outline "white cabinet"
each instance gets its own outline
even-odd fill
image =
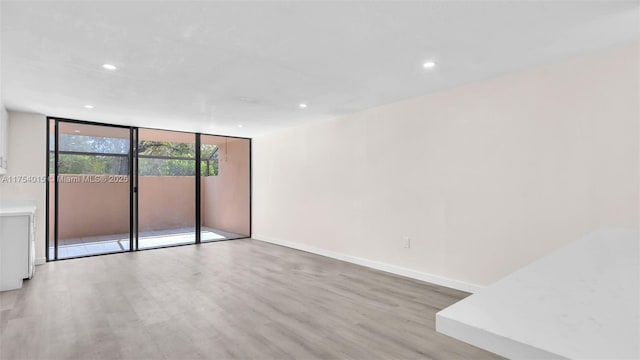
[[[7,147],[8,137],[7,132],[8,118],[8,114],[4,107],[0,107],[0,174],[5,174],[7,170]]]
[[[26,205],[4,205],[0,206],[0,291],[16,289],[21,288],[23,279],[29,279],[33,276],[35,261],[35,241],[36,207],[33,205]]]

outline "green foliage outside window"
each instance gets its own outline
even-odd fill
[[[124,175],[128,174],[128,156],[103,156],[85,155],[63,154],[59,154],[59,174],[111,174]]]
[[[80,135],[60,134],[59,141],[59,174],[128,174],[129,156],[129,139],[97,137]],[[195,176],[195,144],[160,141],[150,141],[142,140],[138,146],[138,175],[143,176]],[[201,176],[218,176],[218,148],[214,145],[202,144],[201,149]],[[49,158],[50,174],[54,173],[54,150],[52,145]],[[53,145],[53,139],[49,142]]]

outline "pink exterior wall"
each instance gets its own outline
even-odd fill
[[[139,176],[139,223],[140,231],[169,229],[183,227],[195,227],[195,181],[194,177],[188,176],[166,176],[162,177],[152,176]]]
[[[129,229],[129,183],[91,183],[87,182],[71,183],[61,183],[59,185],[59,239],[127,233]],[[139,217],[140,231],[167,229],[180,227],[195,226],[195,186],[193,177],[173,177],[139,176]],[[51,184],[50,203],[53,208],[54,202],[53,183]],[[53,212],[50,212],[50,224],[53,224]],[[53,226],[50,226],[50,237],[53,238]],[[64,175],[71,178],[76,175]]]
[[[219,176],[202,177],[202,225],[242,235],[250,235],[249,223],[250,207],[249,140],[235,139],[220,147]],[[226,150],[226,158],[224,146],[228,146]]]
[[[250,154],[248,140],[234,139],[212,136],[203,136],[203,142],[217,145],[220,151],[219,176],[202,177],[202,225],[242,235],[250,235],[249,223],[250,211]],[[128,233],[129,229],[129,183],[96,183],[79,181],[72,183],[59,182],[59,239]],[[139,221],[140,231],[158,230],[185,227],[195,227],[195,179],[189,176],[139,176]],[[161,140],[172,141],[187,141],[187,138],[172,138],[184,135],[145,130],[155,138],[161,136],[174,136]],[[54,198],[54,186],[51,182],[50,205],[53,210]],[[50,238],[53,238],[53,211],[50,211]],[[66,178],[77,178],[82,179],[83,175],[65,175]]]
[[[71,183],[61,183],[59,185],[59,239],[112,234],[125,233],[129,231],[129,183],[91,183],[87,182]],[[54,205],[54,191],[50,191],[50,205]],[[50,236],[53,236],[53,222],[50,222]],[[76,177],[82,178],[82,175],[64,175],[69,178]],[[54,221],[52,213],[50,221]]]

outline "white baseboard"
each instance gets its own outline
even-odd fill
[[[35,258],[34,263],[35,261],[35,265],[41,265],[46,263],[46,257],[37,257],[39,258]]]
[[[295,249],[359,265],[422,281],[466,292],[475,293],[484,287],[482,286],[427,273],[417,271],[397,266],[362,258],[326,250],[306,245],[278,239],[267,236],[257,234],[253,234],[251,238],[258,240]]]

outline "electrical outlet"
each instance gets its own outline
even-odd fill
[[[411,241],[410,237],[406,236],[404,238],[403,236],[404,243],[404,247],[406,248],[410,248],[411,246]]]

